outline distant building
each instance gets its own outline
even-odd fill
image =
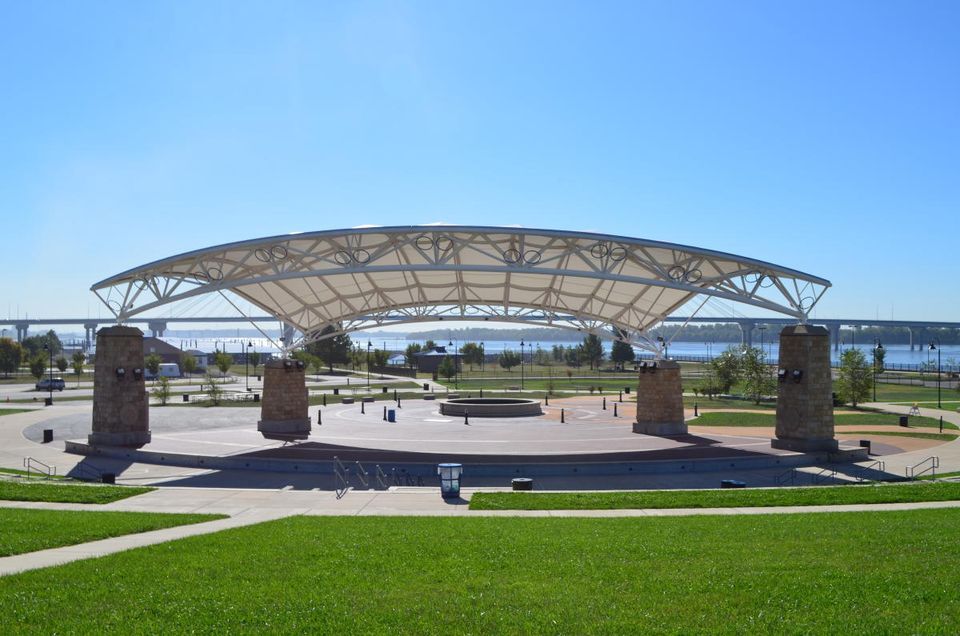
[[[414,355],[418,372],[429,373],[433,373],[437,371],[444,358],[451,357],[458,372],[461,370],[461,362],[459,353],[448,353],[445,346],[436,346],[431,350],[427,350],[416,353]]]
[[[158,338],[152,337],[144,337],[143,342],[143,349],[145,357],[152,354],[156,354],[160,356],[162,363],[179,363],[183,352],[178,348]]]

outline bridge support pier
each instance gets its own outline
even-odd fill
[[[148,323],[148,327],[151,331],[151,335],[156,338],[162,338],[167,327],[166,322],[158,321],[152,321]]]
[[[85,323],[84,326],[85,331],[84,346],[84,350],[85,352],[89,351],[93,343],[93,339],[96,335],[97,323]]]
[[[15,325],[17,332],[17,341],[21,343],[27,338],[28,334],[28,329],[29,325],[26,323],[18,323]]]
[[[273,434],[305,437],[310,434],[311,424],[308,413],[308,394],[305,384],[305,367],[301,361],[287,359],[269,360],[264,366],[264,375],[263,394],[261,402],[261,417],[256,429],[267,436]]]
[[[97,333],[97,353],[95,361],[92,430],[87,439],[91,446],[139,447],[150,442],[151,438],[148,415],[148,401],[143,374],[144,361],[142,332],[137,328],[118,325],[104,328]]]
[[[776,438],[771,441],[771,447],[800,452],[838,450],[838,443],[834,436],[834,425],[830,360],[829,333],[824,327],[805,325],[796,325],[784,328],[780,336],[780,348],[779,367],[784,377],[779,378],[776,423]]]
[[[832,343],[834,353],[835,352],[839,352],[840,348],[840,335],[841,325],[839,323],[829,326],[829,336]]]
[[[657,360],[655,368],[646,367],[646,371],[641,370],[638,375],[637,396],[637,413],[633,428],[634,433],[653,435],[679,435],[686,434],[688,430],[684,417],[680,371],[680,366],[677,362],[669,360]]]
[[[742,346],[749,348],[753,347],[753,331],[756,327],[756,323],[747,321],[738,321],[738,324],[741,329],[742,334],[741,341]]]

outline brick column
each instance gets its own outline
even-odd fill
[[[801,452],[837,450],[838,444],[834,436],[834,428],[829,333],[824,327],[805,325],[796,325],[784,328],[780,335],[776,437],[771,442],[772,447]]]
[[[648,363],[647,370],[639,372],[637,390],[637,412],[636,421],[633,425],[633,432],[651,435],[683,435],[688,431],[684,416],[680,370],[679,364],[671,360],[660,360],[653,363]]]
[[[264,378],[261,413],[261,419],[258,423],[258,431],[269,434],[292,434],[309,433],[312,428],[308,413],[308,394],[305,385],[305,369],[303,363],[295,360],[284,360],[271,360],[264,365]]]
[[[95,363],[92,433],[87,437],[91,446],[126,446],[137,447],[149,443],[151,438],[148,415],[148,398],[143,377],[144,357],[142,332],[137,328],[121,326],[112,326],[98,330]]]

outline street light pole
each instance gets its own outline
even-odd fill
[[[53,403],[53,351],[49,344],[44,344],[44,350],[49,352],[49,382],[48,386],[49,392],[49,404],[52,405]]]
[[[372,342],[368,340],[367,347],[367,354],[366,358],[367,368],[367,388],[369,392],[370,386],[370,350],[372,346]]]
[[[448,346],[454,347],[453,354],[454,352],[454,369],[455,373],[454,377],[455,383],[455,388],[458,389],[458,365],[459,359],[458,344],[458,340],[455,338],[448,342]]]
[[[883,351],[883,346],[879,339],[875,338],[873,373],[873,401],[876,402],[876,386],[877,382],[879,353]]]
[[[941,382],[940,378],[941,372],[941,361],[940,338],[934,338],[935,342],[931,341],[929,345],[929,350],[936,350],[938,359],[937,370],[938,407],[938,409],[942,408],[941,395]]]
[[[249,363],[250,348],[252,347],[252,342],[248,341],[246,346],[245,359],[245,381],[246,391],[249,392],[250,391],[249,384],[249,371],[248,367]]]
[[[524,358],[523,351],[524,353],[525,344],[522,339],[520,345],[521,347],[521,391],[525,390],[524,389]]]

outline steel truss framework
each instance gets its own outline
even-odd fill
[[[830,285],[830,281],[754,259],[682,245],[593,233],[499,227],[451,226],[408,226],[400,227],[369,227],[277,236],[210,247],[143,265],[101,281],[91,288],[120,322],[170,304],[208,293],[235,294],[303,333],[301,338],[281,344],[286,351],[320,338],[322,329],[333,324],[334,331],[322,337],[383,325],[442,320],[489,320],[553,326],[593,333],[610,332],[640,347],[656,351],[660,345],[648,336],[648,330],[699,294],[732,301],[795,317],[802,323]]]

